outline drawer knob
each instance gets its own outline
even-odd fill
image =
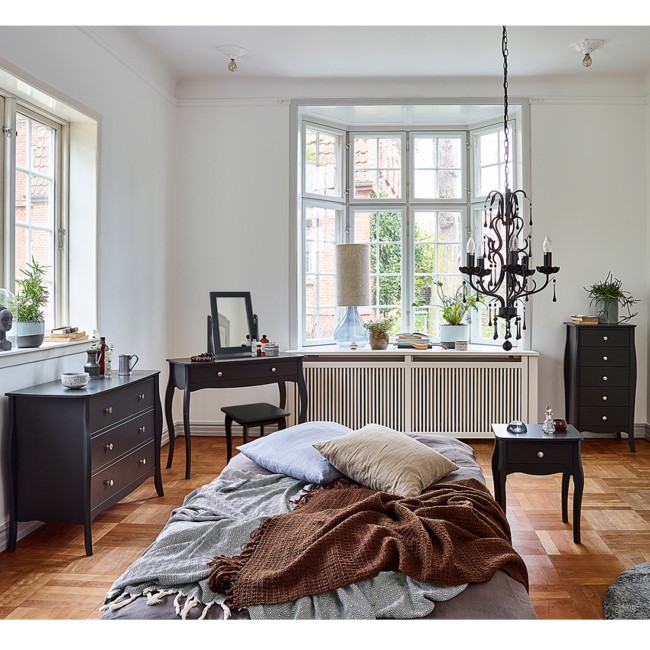
[[[607,336],[603,336],[603,341],[607,341],[608,339],[608,337]]]
[[[537,457],[541,459],[542,458],[544,457],[544,452],[540,451],[538,451],[536,455],[537,455]]]
[[[138,399],[139,400],[143,400],[145,399],[145,395],[144,393],[137,395]]]
[[[146,431],[146,426],[142,426],[138,428],[138,433],[145,433]]]
[[[139,463],[142,465],[146,465],[146,458],[143,458],[139,460]]]
[[[604,401],[608,401],[606,400],[608,399],[606,395],[604,395],[603,397],[602,395],[602,400]]]
[[[608,357],[607,356],[603,356],[603,360],[606,361],[608,360]]]
[[[271,370],[271,372],[275,373],[277,370],[277,368],[276,367],[272,367]]]
[[[109,487],[113,487],[114,483],[115,482],[111,479],[104,481],[104,485],[108,486]]]
[[[110,443],[105,445],[105,449],[108,451],[112,451],[114,447],[113,443]]]
[[[608,379],[608,377],[607,376],[603,376],[603,381],[607,381]]]
[[[223,376],[223,372],[221,371],[220,370],[217,374],[218,377],[222,377]]]
[[[607,416],[602,416],[602,420],[605,421],[607,420]]]
[[[113,411],[112,406],[110,406],[105,408],[104,409],[104,413],[107,414],[112,414]]]

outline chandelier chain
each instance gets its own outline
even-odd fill
[[[504,142],[505,188],[509,190],[509,139],[508,116],[508,39],[506,26],[503,26],[502,47],[504,79],[503,83],[504,95]]]

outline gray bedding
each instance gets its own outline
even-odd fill
[[[331,592],[325,596],[301,600],[286,606],[259,607],[228,613],[231,618],[364,618],[403,618],[405,613],[418,618],[467,619],[535,619],[535,614],[524,586],[499,570],[489,582],[455,588],[441,587],[410,581],[407,586],[405,576],[386,572],[371,581]],[[192,607],[189,597],[179,601],[176,593],[165,594],[165,585],[157,589],[156,604],[152,606],[143,595],[116,609],[109,609],[102,614],[102,619],[179,619],[178,611],[185,607],[184,617],[188,619],[204,618],[211,619],[224,618],[224,610],[221,606],[204,607],[198,602]],[[445,477],[445,481],[473,478],[485,483],[481,468],[476,464],[472,448],[458,440],[442,436],[411,434],[414,438],[435,449],[457,464],[459,469]],[[258,477],[263,484],[266,475],[277,496],[288,487],[274,476],[241,454],[237,454],[213,483],[235,481],[244,476]],[[380,603],[373,595],[404,592],[407,598],[392,598]],[[194,586],[189,596],[198,594],[198,599],[204,601],[204,590]],[[188,571],[185,553],[179,571]],[[169,585],[183,581],[172,575],[169,579]],[[116,586],[128,585],[128,580],[117,580]],[[198,575],[185,579],[186,583],[200,579]],[[146,576],[146,560],[144,570],[140,567],[140,574]],[[236,530],[231,545],[238,541]],[[278,500],[271,508],[280,508]],[[197,535],[200,545],[202,532]],[[219,605],[217,596],[213,604]]]

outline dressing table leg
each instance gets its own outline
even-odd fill
[[[167,424],[169,440],[168,458],[166,467],[170,468],[172,464],[174,454],[175,434],[173,420],[172,406],[175,387],[173,380],[172,374],[170,371],[170,376],[167,384],[165,396],[165,416]]]
[[[183,414],[183,420],[185,441],[186,453],[186,466],[185,479],[190,479],[191,461],[191,446],[190,423],[190,393],[189,386],[186,385],[184,391]]]
[[[232,424],[233,420],[230,415],[226,415],[225,420],[225,425],[227,448],[227,462],[231,461],[232,455]]]

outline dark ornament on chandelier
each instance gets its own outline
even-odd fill
[[[513,331],[516,339],[521,339],[521,331],[526,329],[524,301],[528,301],[529,297],[544,290],[551,281],[551,276],[561,270],[552,264],[552,244],[547,236],[543,244],[543,265],[534,267],[532,263],[532,204],[523,190],[510,191],[509,182],[508,74],[508,43],[506,27],[504,25],[502,40],[504,79],[504,156],[505,192],[494,190],[488,194],[485,202],[482,240],[477,250],[472,236],[468,239],[466,265],[459,267],[460,272],[470,277],[462,283],[479,293],[489,297],[489,326],[493,327],[493,339],[499,339],[499,319],[504,322],[504,350],[511,351]],[[520,204],[528,200],[529,208],[528,233],[524,233],[525,221],[520,214]],[[531,277],[537,272],[544,278]],[[553,299],[555,303],[555,279],[553,279],[554,288]],[[519,314],[518,302],[523,309]]]

